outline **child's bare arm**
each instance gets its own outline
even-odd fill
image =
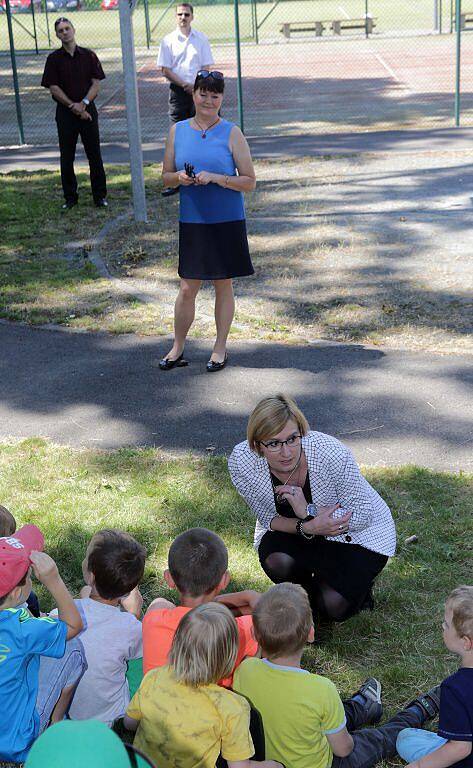
[[[34,573],[36,577],[48,590],[54,599],[58,610],[58,618],[65,622],[68,628],[66,636],[68,640],[75,636],[82,630],[83,626],[82,620],[72,597],[58,572],[57,565],[51,557],[43,552],[39,552],[33,551],[30,557]]]
[[[406,768],[447,768],[464,759],[470,755],[472,751],[472,742],[448,740],[449,741],[428,755],[423,757],[418,760],[407,765]]]
[[[142,614],[143,598],[138,587],[135,587],[130,593],[127,597],[121,599],[120,602],[121,605],[124,610],[131,613],[140,621]]]
[[[168,600],[164,598],[158,597],[153,600],[148,607],[146,613],[155,610],[169,609],[173,609],[176,607],[173,603]]]
[[[136,720],[136,719],[129,716],[130,715],[125,714],[124,717],[124,725],[127,730],[135,732],[137,729],[139,724],[139,720]]]
[[[236,616],[252,614],[262,594],[254,590],[243,590],[243,591],[231,593],[225,593],[218,595],[215,599],[216,602],[220,602],[226,605]]]
[[[349,756],[353,750],[354,746],[353,739],[345,727],[339,732],[331,734],[326,734],[326,737],[330,745],[335,756],[343,758]]]

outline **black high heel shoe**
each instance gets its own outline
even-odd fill
[[[209,360],[206,365],[206,372],[216,372],[222,370],[226,365],[228,361],[228,355],[226,352],[224,360],[220,362]]]
[[[165,357],[159,361],[159,369],[165,371],[170,370],[175,367],[184,367],[188,365],[188,361],[183,358],[183,352],[179,357],[173,360]]]

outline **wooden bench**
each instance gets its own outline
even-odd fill
[[[322,36],[323,32],[328,24],[330,23],[330,20],[323,20],[319,21],[313,21],[295,22],[283,23],[280,28],[280,32],[288,39],[290,38],[291,32],[315,32],[315,36]]]
[[[349,30],[354,29],[360,29],[365,30],[367,34],[371,34],[375,25],[375,19],[371,17],[366,18],[332,20],[331,28],[335,35],[340,35],[342,30],[347,29]]]

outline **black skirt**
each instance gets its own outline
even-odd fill
[[[254,271],[249,252],[245,219],[227,222],[207,224],[179,223],[179,264],[178,273],[181,278],[205,280],[219,280],[252,275]]]
[[[351,603],[355,603],[364,598],[376,577],[387,563],[388,557],[358,545],[328,540],[320,535],[308,540],[296,535],[276,531],[265,533],[259,546],[258,553],[263,570],[265,561],[270,554],[277,552],[288,554],[297,562],[297,570],[300,575],[300,581],[304,586],[314,579],[323,581],[335,590]]]

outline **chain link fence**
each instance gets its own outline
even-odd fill
[[[226,74],[225,118],[239,121],[237,47],[241,57],[241,109],[247,136],[398,129],[440,128],[454,126],[456,50],[456,24],[454,0],[273,0],[267,2],[238,0],[238,5],[221,2],[195,4],[194,26],[209,35],[217,67]],[[98,100],[102,141],[126,142],[126,118],[120,44],[118,0],[10,0],[10,16],[25,141],[30,145],[56,143],[54,108],[48,91],[39,87],[47,53],[58,44],[54,31],[54,19],[65,14],[74,24],[78,43],[97,51],[106,74]],[[175,1],[164,4],[148,0],[138,0],[133,16],[143,142],[163,141],[168,129],[167,109],[168,85],[155,64],[159,42],[175,25]],[[6,146],[20,143],[5,0],[0,1],[0,145]],[[473,125],[473,0],[465,0],[460,14],[461,38],[461,125]],[[238,13],[240,40],[237,45],[236,9]]]

